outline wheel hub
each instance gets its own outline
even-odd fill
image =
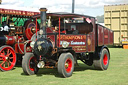
[[[103,58],[103,64],[106,65],[108,64],[108,58],[106,53]]]
[[[9,60],[9,58],[7,57],[4,58],[7,60]]]
[[[3,57],[3,61],[9,61],[9,57]]]
[[[65,63],[65,67],[68,68],[69,64],[67,63]]]
[[[65,68],[68,74],[71,70],[72,68],[72,62],[70,58],[68,58],[65,63]]]

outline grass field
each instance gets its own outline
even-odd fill
[[[21,67],[15,67],[15,69],[11,71],[5,72],[1,72],[0,70],[0,85],[128,85],[128,50],[120,48],[109,48],[109,49],[111,53],[111,58],[108,70],[104,71],[101,71],[95,70],[93,66],[89,67],[90,66],[87,66],[81,62],[79,62],[79,66],[74,68],[76,69],[75,70],[72,76],[73,77],[67,78],[61,78],[58,73],[57,70],[58,69],[40,69],[37,75],[28,76],[24,75],[24,74]]]

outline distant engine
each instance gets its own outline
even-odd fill
[[[14,26],[14,23],[10,23],[9,25],[5,24],[7,23],[5,22],[2,23],[2,27],[0,27],[0,42],[1,40],[0,45],[12,45],[16,43],[16,41],[17,43],[19,39],[21,41],[18,42],[25,42],[23,41],[26,40],[30,40],[34,33],[35,35],[36,31],[36,21],[28,20],[26,22],[25,20],[24,26]],[[37,24],[37,28],[39,28],[39,24]],[[21,37],[22,39],[22,41],[20,39]]]
[[[19,64],[21,64],[22,56],[27,52],[32,52],[32,48],[30,46],[31,38],[38,30],[40,28],[38,23],[37,20],[32,17],[34,15],[39,14],[39,12],[35,12],[27,11],[18,10],[6,9],[0,8],[0,21],[1,19],[0,26],[0,70],[4,71],[8,71],[12,69],[13,69],[14,65],[15,67],[16,61]]]

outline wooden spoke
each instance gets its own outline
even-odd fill
[[[1,55],[5,55],[5,52],[3,51],[2,50]]]
[[[9,49],[7,51],[7,55],[6,55],[8,58],[10,54],[12,54]]]
[[[8,55],[10,50],[8,49],[7,49],[7,53]]]
[[[4,61],[0,64],[2,65],[6,62]]]
[[[9,59],[13,59],[13,57],[9,57]]]
[[[9,68],[9,62],[7,62],[8,66]]]
[[[0,55],[0,58],[2,58],[6,56]]]
[[[13,62],[9,61],[10,64]]]
[[[12,54],[11,51],[8,55],[7,53],[7,57],[11,56],[9,55]]]
[[[3,67],[5,67],[5,63],[4,62]]]

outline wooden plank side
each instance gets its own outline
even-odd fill
[[[104,41],[104,45],[109,45],[109,36],[108,29],[103,27],[104,33],[104,37],[103,35]]]
[[[98,25],[98,30],[97,28],[98,32],[98,46],[102,46],[104,44],[103,39],[104,39],[103,36],[104,32],[103,34],[103,30],[102,26]]]
[[[98,46],[109,45],[113,45],[114,39],[114,35],[113,31],[101,25],[97,25],[98,35]]]

